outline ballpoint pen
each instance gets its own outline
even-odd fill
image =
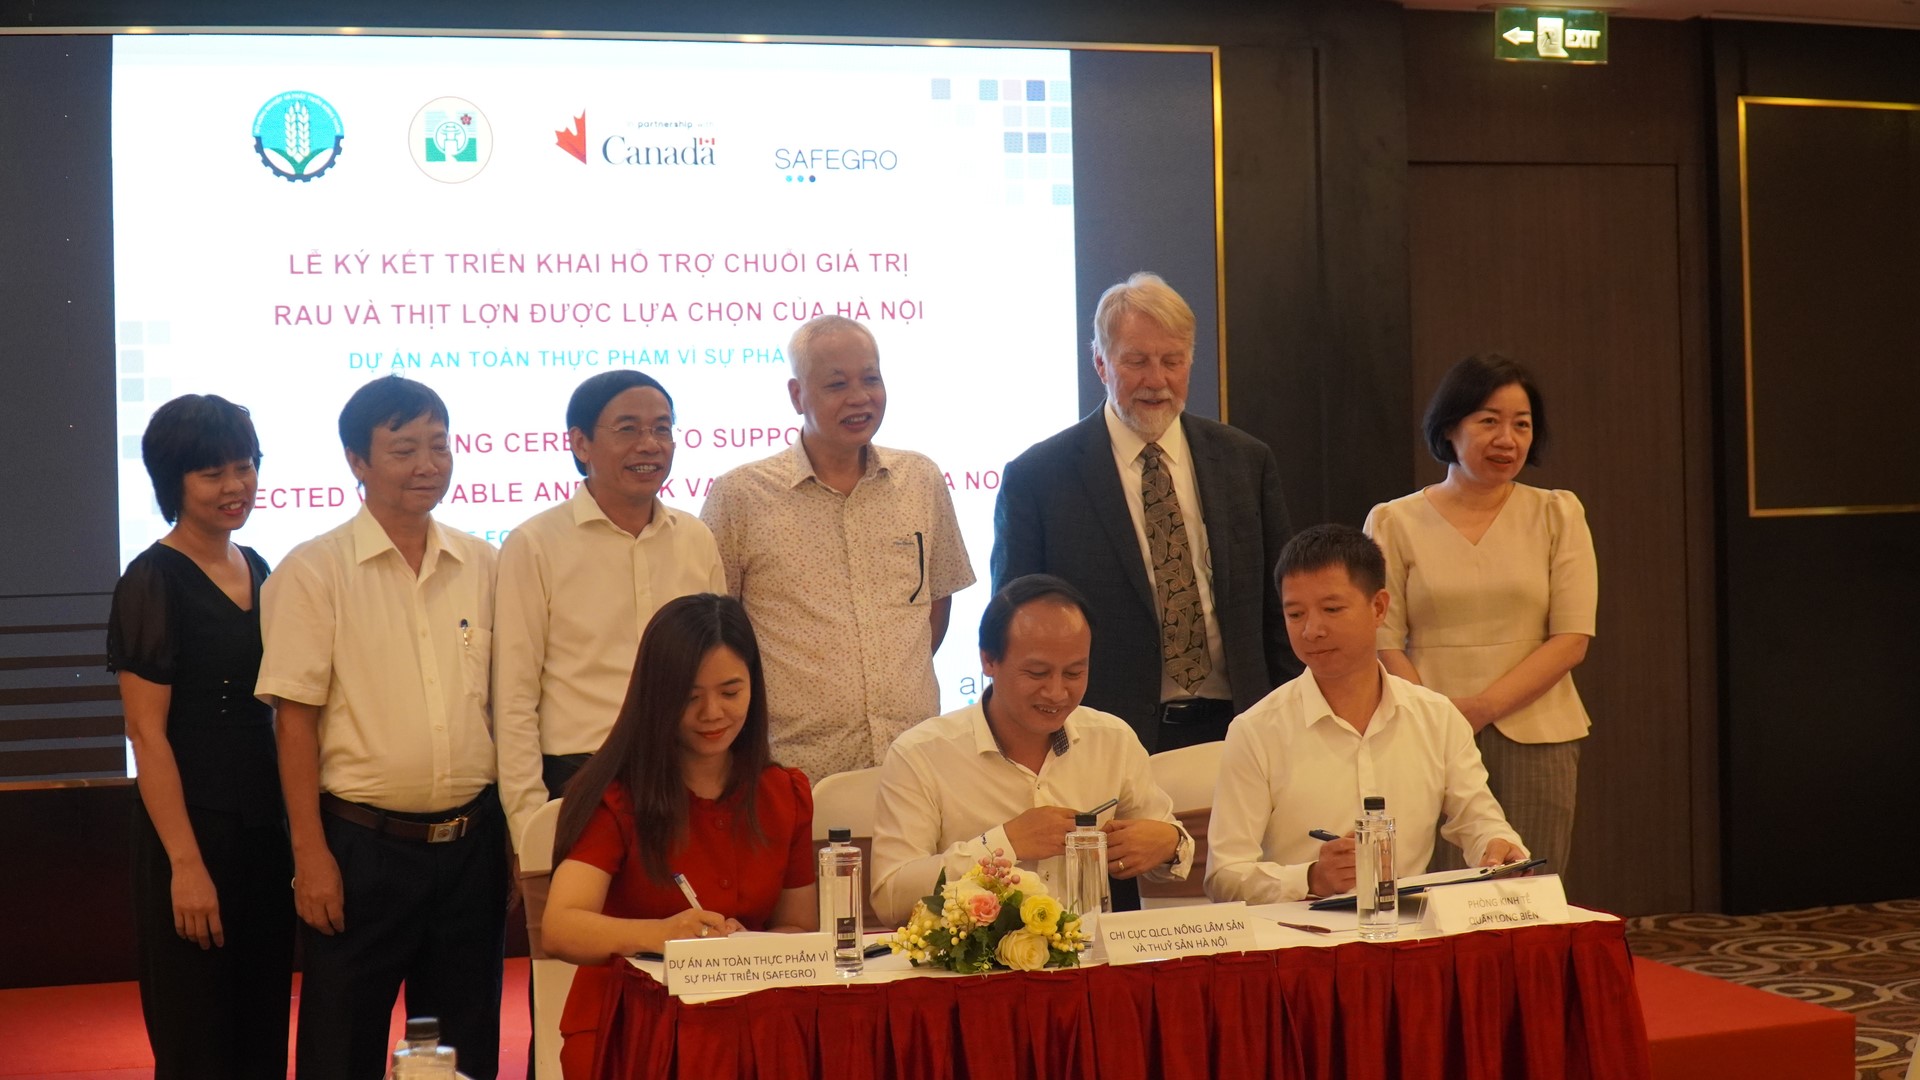
[[[675,873],[672,878],[691,907],[697,910],[702,910],[700,901],[686,877],[683,873]]]

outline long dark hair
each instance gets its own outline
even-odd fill
[[[681,727],[697,671],[710,651],[724,646],[738,655],[748,668],[751,694],[744,723],[729,751],[731,769],[720,801],[732,804],[736,838],[747,847],[765,843],[755,807],[759,776],[772,761],[763,667],[752,625],[742,605],[730,596],[700,594],[677,598],[659,609],[645,628],[622,709],[606,741],[568,784],[557,828],[555,860],[564,859],[585,828],[610,784],[624,785],[634,809],[634,829],[643,870],[658,884],[670,883],[669,855],[686,842],[690,800],[681,769]]]

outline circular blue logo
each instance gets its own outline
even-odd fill
[[[275,95],[257,111],[253,126],[254,149],[264,165],[277,175],[289,181],[307,182],[324,173],[336,163],[342,151],[344,131],[340,116],[331,104],[317,94],[301,91],[290,91]]]

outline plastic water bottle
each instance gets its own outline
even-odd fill
[[[1097,826],[1097,815],[1077,814],[1075,820],[1075,829],[1067,834],[1064,841],[1065,885],[1061,901],[1065,907],[1081,916],[1083,930],[1090,935],[1097,934],[1097,919],[1100,914],[1111,910],[1105,835]]]
[[[836,971],[845,978],[862,974],[864,963],[863,916],[864,912],[863,863],[861,852],[851,841],[851,830],[846,828],[829,829],[829,844],[819,852],[818,877],[819,927],[832,936]]]
[[[1384,796],[1366,796],[1363,803],[1363,814],[1356,822],[1356,896],[1360,937],[1366,940],[1394,939],[1398,932],[1397,893],[1393,846],[1395,827],[1394,819],[1386,813]]]
[[[440,1045],[440,1026],[437,1018],[424,1017],[407,1019],[404,1037],[397,1045],[392,1058],[392,1080],[454,1080],[456,1073],[456,1054],[453,1048]]]

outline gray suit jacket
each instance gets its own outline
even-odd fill
[[[1159,622],[1153,593],[1113,456],[1103,405],[1084,420],[1033,446],[1007,465],[998,494],[991,565],[994,590],[1025,573],[1049,573],[1070,581],[1088,597],[1094,639],[1085,705],[1125,718],[1150,752],[1156,751],[1161,678]],[[1214,603],[1236,715],[1302,670],[1290,648],[1271,571],[1291,531],[1274,456],[1264,443],[1231,427],[1189,414],[1183,417],[1210,547]]]

